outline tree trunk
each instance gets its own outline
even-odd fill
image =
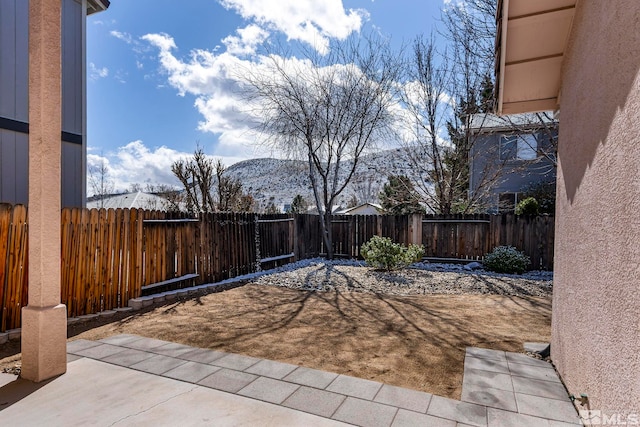
[[[322,224],[324,229],[322,230],[323,238],[326,250],[326,259],[330,260],[334,259],[334,253],[332,243],[332,232],[331,219],[332,215],[331,212],[326,210],[322,215],[323,219]]]

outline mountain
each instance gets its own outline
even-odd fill
[[[308,201],[311,207],[315,205],[313,193],[309,178],[308,162],[299,160],[288,160],[269,158],[262,158],[243,161],[230,166],[226,172],[230,177],[238,179],[243,184],[243,188],[252,195],[262,208],[271,202],[282,210],[287,206],[298,193]],[[391,174],[398,174],[411,175],[401,149],[392,149],[366,155],[361,157],[355,173],[350,182],[338,199],[337,205],[346,207],[349,201],[355,195],[359,202],[378,202],[377,196]],[[343,161],[341,179],[344,180],[347,171],[351,168],[352,160]]]

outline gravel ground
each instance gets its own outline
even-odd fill
[[[378,271],[356,261],[330,261],[316,259],[285,266],[274,273],[262,276],[253,281],[255,284],[277,286],[301,290],[359,292],[393,295],[458,294],[472,294],[549,297],[552,293],[552,273],[543,271],[530,272],[523,275],[504,275],[478,270],[468,270],[462,265],[419,263],[403,270],[390,272]]]

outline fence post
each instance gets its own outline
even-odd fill
[[[422,222],[423,216],[420,214],[412,214],[409,218],[409,244],[413,244],[420,245],[422,244]]]
[[[296,262],[299,260],[299,256],[298,251],[299,251],[298,244],[298,234],[297,232],[298,228],[297,224],[298,220],[298,214],[291,214],[291,218],[294,220],[290,222],[289,229],[289,238],[291,243],[292,251],[294,255],[293,261]]]

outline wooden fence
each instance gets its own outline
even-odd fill
[[[206,214],[195,220],[179,214],[131,209],[106,210],[63,209],[61,216],[61,302],[67,306],[68,316],[78,316],[126,306],[129,299],[141,296],[141,287],[191,273],[198,273],[197,283],[210,283],[257,271],[261,263],[263,268],[294,261],[295,229],[292,216],[224,213]],[[0,301],[0,331],[20,327],[22,307],[27,304],[28,275],[27,208],[21,205],[0,204]]]
[[[141,296],[141,287],[191,273],[198,273],[197,283],[210,283],[303,259],[319,256],[325,252],[318,215],[264,215],[225,213],[206,214],[198,219],[191,219],[179,214],[129,209],[108,210],[64,209],[61,215],[61,300],[66,306],[70,317],[126,306],[129,299]],[[360,246],[375,235],[387,236],[398,243],[424,243],[427,257],[437,259],[480,259],[495,246],[511,244],[531,257],[532,268],[552,269],[554,218],[549,216],[521,217],[503,215],[447,216],[335,216],[332,221],[334,254],[339,257],[360,258]],[[27,210],[24,206],[0,204],[0,331],[20,327],[21,307],[27,304],[28,274]]]
[[[389,237],[395,242],[406,244],[414,243],[423,245],[425,249],[425,258],[436,261],[465,260],[480,260],[496,246],[509,245],[515,247],[529,256],[532,262],[531,269],[553,270],[554,216],[517,216],[509,213],[501,215],[469,215],[381,216],[334,216],[332,222],[334,254],[338,257],[351,258],[360,258],[360,246],[374,235]]]
[[[531,269],[553,270],[554,229],[554,216],[518,216],[511,214],[496,215],[436,215],[424,216],[422,220],[422,243],[425,248],[425,257],[430,258],[480,260],[495,247],[507,245],[512,246],[523,252],[531,258]]]

